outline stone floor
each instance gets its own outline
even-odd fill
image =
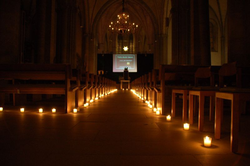
[[[148,166],[173,165],[179,166],[184,165],[198,166],[202,165],[209,166],[250,165],[250,127],[249,116],[246,115],[241,118],[241,132],[239,152],[238,154],[231,153],[229,147],[229,123],[223,124],[222,137],[220,140],[213,140],[212,147],[207,148],[202,145],[203,137],[207,135],[213,137],[213,123],[206,120],[204,132],[197,131],[197,123],[191,126],[189,131],[183,130],[180,116],[173,118],[171,122],[167,122],[165,116],[160,115],[156,115],[141,101],[130,91],[118,91],[93,103],[88,108],[84,108],[76,114],[72,113],[68,114],[53,114],[45,110],[43,114],[36,112],[37,108],[30,109],[21,114],[18,110],[4,109],[0,114],[0,165],[7,166],[47,166],[58,165],[62,166],[66,165],[93,166],[132,166],[144,165]],[[228,120],[228,116],[224,116],[224,121]]]

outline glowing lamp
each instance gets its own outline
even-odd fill
[[[204,146],[207,147],[211,147],[212,138],[211,138],[207,136],[205,137],[204,138]]]
[[[124,46],[123,49],[124,51],[128,51],[128,46]]]
[[[3,107],[0,107],[0,112],[4,111],[3,110]]]
[[[169,121],[171,121],[171,116],[169,114],[167,117],[166,115],[166,120]]]
[[[20,108],[20,112],[24,112],[26,110],[24,108]]]
[[[74,108],[73,111],[75,113],[77,113],[77,108]]]
[[[156,112],[157,110],[157,108],[154,108],[153,111]]]
[[[43,113],[43,108],[39,108],[39,113]]]
[[[52,108],[52,113],[55,113],[56,111],[56,109],[54,108]]]
[[[184,130],[189,130],[189,123],[184,123],[183,126]]]
[[[156,112],[156,115],[160,115],[160,111],[158,109]]]

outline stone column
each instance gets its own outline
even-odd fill
[[[189,37],[190,30],[189,25],[189,1],[191,0],[173,0],[172,3],[172,11],[171,9],[172,15],[173,24],[172,31],[172,64],[190,64],[190,59],[189,46],[190,42]]]
[[[190,38],[190,42],[191,50],[190,49],[191,57],[191,64],[196,65],[211,65],[210,41],[210,36],[209,38],[210,33],[209,28],[209,4],[208,0],[190,0],[190,34],[191,34]]]
[[[37,0],[36,6],[37,4],[37,9],[35,17],[35,26],[33,32],[33,41],[35,41],[34,48],[34,62],[37,63],[50,63],[50,47],[51,27],[51,0]]]
[[[249,37],[250,31],[250,27],[249,18],[250,14],[249,13],[250,1],[240,0],[235,1],[233,0],[228,0],[228,4],[227,2],[228,8],[228,18],[227,16],[228,24],[228,62],[232,62],[236,60],[239,65],[244,65],[249,66],[250,64],[250,59],[249,57],[250,53],[250,49],[249,45],[250,41]]]
[[[66,63],[67,61],[67,46],[68,42],[67,40],[68,22],[68,11],[69,9],[67,0],[59,0],[61,1],[57,1],[57,36],[56,41],[57,39],[56,50],[56,56],[54,62],[57,63]]]

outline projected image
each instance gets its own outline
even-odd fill
[[[136,54],[113,54],[113,72],[123,72],[124,70],[124,68],[128,68],[129,72],[137,72],[137,58]]]

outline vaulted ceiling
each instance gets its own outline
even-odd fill
[[[124,6],[125,10],[130,16],[130,20],[139,24],[139,35],[143,36],[144,35],[147,40],[147,44],[155,42],[155,35],[162,33],[164,16],[165,15],[164,11],[166,7],[170,0],[153,0],[155,1],[149,0],[124,0]],[[104,43],[105,36],[107,32],[108,26],[111,21],[115,21],[118,13],[119,15],[122,11],[122,0],[84,0],[85,5],[86,9],[85,13],[88,18],[87,20],[86,18],[87,32],[93,36],[91,37],[98,38],[99,43]]]

